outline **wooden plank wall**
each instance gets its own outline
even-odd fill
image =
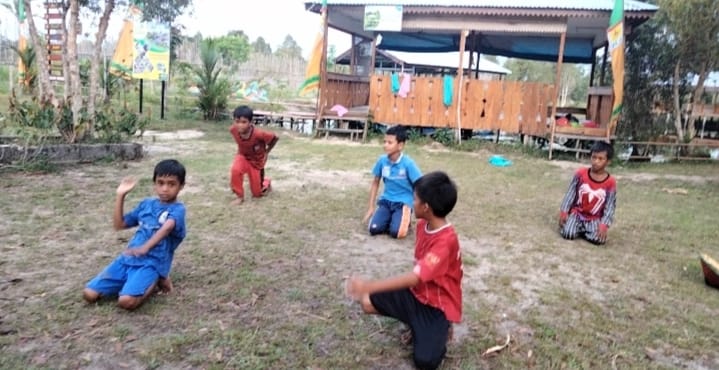
[[[326,84],[322,91],[320,107],[323,114],[335,105],[338,104],[348,108],[359,106],[367,106],[369,103],[368,99],[370,94],[370,85],[367,77],[334,74],[330,73],[327,79]]]
[[[373,75],[370,80],[370,111],[375,122],[392,125],[399,124],[428,127],[455,127],[456,105],[446,107],[443,102],[443,79],[439,77],[411,77],[410,91],[407,97],[399,97],[391,92],[391,77],[387,75]]]
[[[546,84],[496,80],[465,80],[462,87],[461,127],[465,129],[482,130],[502,130],[509,133],[522,133],[537,136],[544,136],[547,131],[547,107],[553,102],[553,87]],[[394,95],[391,90],[391,77],[386,75],[373,75],[370,80],[370,111],[375,122],[392,125],[397,124],[430,127],[457,127],[456,111],[456,96],[451,106],[445,107],[442,100],[443,92],[443,77],[432,77],[412,76],[410,92],[406,98]]]

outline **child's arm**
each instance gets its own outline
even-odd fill
[[[577,187],[579,183],[580,179],[578,174],[575,174],[570,183],[567,191],[560,206],[560,210],[559,221],[560,227],[563,227],[566,220],[569,212],[576,201],[577,193]]]
[[[616,205],[616,191],[610,191],[607,193],[607,197],[603,214],[600,220],[599,231],[599,236],[601,241],[604,242],[606,241],[608,229],[613,222]]]
[[[116,191],[117,196],[116,197],[115,205],[113,215],[113,225],[116,230],[121,230],[127,228],[127,226],[124,221],[123,214],[124,216],[124,203],[125,197],[135,186],[137,182],[134,178],[126,177],[121,182]]]
[[[380,177],[375,176],[372,183],[371,183],[369,200],[368,209],[366,214],[363,220],[363,223],[368,223],[373,214],[375,209],[376,199],[378,193],[380,181]]]
[[[413,272],[409,272],[404,274],[399,275],[385,279],[379,280],[365,280],[355,277],[350,278],[347,285],[347,293],[352,299],[357,300],[361,299],[363,296],[374,293],[398,290],[416,286],[420,280],[418,276]]]
[[[272,137],[268,142],[266,146],[266,153],[269,154],[269,153],[274,147],[278,141],[279,139],[279,137],[275,135],[272,135]]]
[[[146,254],[161,241],[171,233],[175,227],[176,223],[174,219],[168,218],[166,221],[141,247],[137,248],[126,249],[124,253],[127,255],[136,256],[141,256]]]

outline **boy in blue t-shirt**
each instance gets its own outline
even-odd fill
[[[407,138],[407,133],[405,128],[401,126],[393,126],[386,131],[384,142],[385,155],[380,156],[372,171],[374,178],[370,189],[369,206],[363,221],[367,224],[369,220],[369,234],[375,235],[387,232],[393,237],[400,239],[406,237],[411,220],[413,203],[413,185],[422,175],[421,171],[412,159],[402,152]],[[381,179],[384,183],[384,191],[376,203],[376,200]],[[375,211],[375,201],[377,207]]]
[[[83,292],[83,299],[92,304],[102,297],[119,294],[118,305],[128,310],[132,310],[138,307],[158,288],[166,293],[172,291],[172,284],[169,276],[174,252],[186,235],[185,218],[185,206],[176,199],[180,191],[184,187],[186,171],[183,165],[174,159],[160,161],[154,169],[153,186],[157,197],[146,198],[131,212],[123,215],[124,198],[137,184],[136,180],[128,177],[122,180],[116,191],[117,195],[113,215],[113,225],[116,231],[137,226],[137,231],[129,243],[127,249],[99,274],[87,284]]]

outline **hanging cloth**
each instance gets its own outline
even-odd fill
[[[411,75],[408,73],[404,73],[398,93],[399,96],[405,99],[410,91],[411,79]]]
[[[400,89],[400,85],[399,76],[397,73],[392,73],[391,76],[391,87],[393,95],[398,93]]]
[[[452,105],[453,92],[453,76],[449,75],[445,75],[443,79],[443,102],[446,107],[448,107]]]

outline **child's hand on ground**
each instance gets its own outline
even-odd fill
[[[118,195],[125,195],[131,191],[135,186],[137,184],[137,180],[131,177],[126,177],[122,179],[122,180],[116,191]]]
[[[355,301],[359,301],[366,292],[366,281],[358,277],[353,276],[346,280],[345,290],[345,294],[350,298]]]
[[[160,278],[158,282],[158,286],[159,286],[161,292],[165,293],[169,293],[173,290],[173,286],[170,278],[169,276],[166,278]]]
[[[565,224],[567,219],[567,215],[561,212],[560,213],[558,219],[559,227],[562,228],[563,228]]]
[[[374,213],[374,209],[370,208],[367,212],[363,219],[363,222],[364,224],[368,224],[369,220],[370,220]]]
[[[601,243],[606,243],[608,231],[607,229],[600,227],[598,231],[598,236],[600,244]]]

